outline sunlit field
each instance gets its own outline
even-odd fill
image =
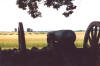
[[[26,32],[25,35],[26,44],[27,48],[32,48],[34,45],[34,47],[43,48],[45,46],[47,46],[47,41],[46,43],[47,35],[46,33],[38,33]],[[18,33],[16,32],[0,32],[0,47],[5,49],[12,48],[10,49],[14,48],[18,48]],[[75,44],[78,48],[82,48],[83,46],[83,41],[85,32],[75,32],[76,34],[76,39]]]
[[[75,44],[77,48],[83,48],[83,44],[85,33],[86,32],[75,32],[76,36],[76,39]]]

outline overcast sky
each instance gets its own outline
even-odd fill
[[[0,3],[0,31],[13,31],[15,27],[16,29],[18,26],[18,22],[23,22],[25,31],[27,27],[28,28],[32,28],[34,30],[38,31],[38,30],[40,31],[55,30],[67,29],[76,30],[86,30],[89,24],[93,21],[100,21],[100,0],[76,0],[74,1],[77,6],[77,9],[74,10],[74,13],[67,18],[62,15],[62,11],[63,12],[66,10],[63,7],[58,11],[52,8],[48,8],[45,6],[44,6],[41,4],[39,8],[40,8],[41,13],[42,11],[42,16],[43,17],[34,19],[29,15],[28,15],[27,11],[23,11],[21,8],[20,10],[16,4],[16,0],[1,0]]]

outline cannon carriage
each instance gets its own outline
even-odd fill
[[[18,32],[18,37],[19,45],[19,49],[7,50],[1,50],[0,48],[0,66],[100,66],[100,55],[99,57],[100,53],[99,49],[100,45],[100,22],[96,21],[95,21],[91,23],[88,27],[86,31],[83,44],[83,48],[76,48],[75,44],[74,43],[76,39],[76,37],[75,33],[71,30],[62,30],[49,32],[47,35],[47,40],[48,46],[43,48],[44,49],[38,50],[38,49],[34,47],[30,50],[26,49],[26,45],[25,40],[23,24],[20,22],[19,21]]]

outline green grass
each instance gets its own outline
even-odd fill
[[[47,39],[46,41],[47,37],[46,35],[48,34],[44,33],[45,34],[37,33],[27,33],[26,31],[25,35],[26,43],[27,48],[32,48],[34,45],[34,47],[43,48],[45,46],[47,46],[47,41],[46,43]],[[0,47],[6,49],[10,48],[10,49],[14,48],[18,48],[18,34],[15,32],[0,32]],[[77,38],[75,42],[76,47],[79,48],[83,48],[83,44],[84,34],[86,33],[82,32],[76,32],[76,38]]]

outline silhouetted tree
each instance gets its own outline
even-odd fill
[[[32,32],[34,31],[30,28],[27,28],[27,32]]]
[[[17,32],[17,28],[15,28],[14,31]]]
[[[72,1],[74,0],[44,0],[44,5],[48,6],[46,7],[51,7],[52,5],[53,8],[58,10],[61,6],[66,6],[66,10],[65,8],[66,11],[62,14],[66,17],[67,17],[71,14],[72,14],[74,9],[76,9],[76,7],[73,3]],[[28,12],[33,18],[40,17],[41,16],[41,12],[38,10],[38,6],[39,2],[43,1],[41,0],[17,0],[17,4],[19,7],[20,8],[24,10],[28,9],[29,11]]]

